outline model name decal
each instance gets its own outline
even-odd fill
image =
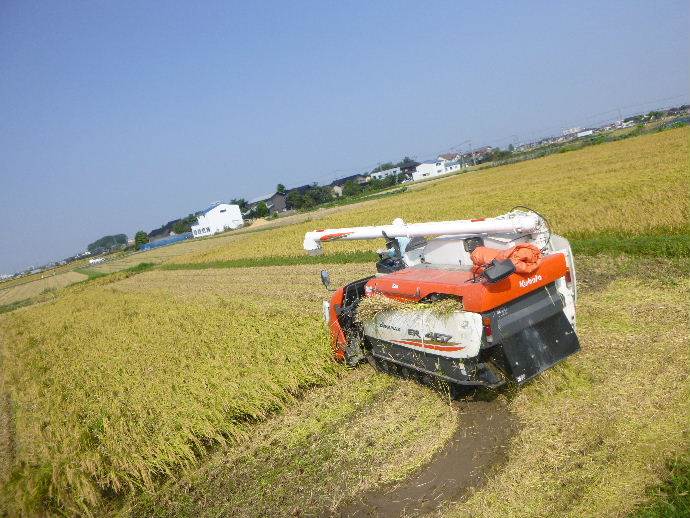
[[[538,274],[525,280],[520,280],[519,282],[519,286],[523,288],[527,287],[533,284],[543,280],[543,277]]]
[[[397,327],[391,326],[384,323],[379,323],[379,327],[395,331],[400,332],[401,332],[401,329]]]
[[[444,343],[448,342],[453,337],[447,334],[432,332],[428,332],[424,335],[424,339],[432,341],[440,342]],[[413,329],[408,329],[408,335],[414,337],[422,338],[419,330]]]

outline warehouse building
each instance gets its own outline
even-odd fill
[[[197,216],[197,223],[191,227],[193,236],[200,237],[212,235],[225,230],[238,228],[243,226],[244,222],[238,205],[233,205],[222,203],[217,203],[202,211]]]

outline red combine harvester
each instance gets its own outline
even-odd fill
[[[386,250],[379,250],[378,274],[335,289],[330,301],[324,302],[324,316],[330,328],[336,359],[353,366],[366,359],[382,370],[416,374],[421,377],[443,380],[452,384],[498,387],[510,380],[525,382],[579,350],[579,343],[575,330],[576,279],[572,252],[568,240],[551,233],[544,218],[527,208],[493,218],[408,224],[397,218],[391,225],[318,230],[306,233],[303,247],[311,254],[321,253],[323,243],[337,240],[386,239]],[[405,309],[383,309],[367,320],[358,319],[358,307],[363,298],[375,296],[406,303]],[[433,310],[433,303],[445,299],[457,301],[456,309],[443,313]],[[322,271],[322,282],[331,290],[328,272]]]

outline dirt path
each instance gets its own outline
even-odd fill
[[[516,422],[510,413],[506,402],[502,398],[492,401],[459,401],[461,424],[453,437],[442,451],[437,454],[430,463],[414,476],[398,484],[365,493],[357,500],[339,510],[337,515],[344,517],[382,517],[417,516],[431,512],[452,501],[458,501],[472,488],[482,484],[489,469],[505,459],[508,442],[516,430]]]

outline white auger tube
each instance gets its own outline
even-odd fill
[[[542,227],[542,220],[537,214],[515,211],[504,215],[492,218],[406,224],[402,219],[398,218],[390,225],[327,229],[312,231],[305,234],[303,245],[304,249],[312,255],[316,255],[322,252],[322,243],[338,240],[360,240],[381,238],[385,235],[390,238],[403,237],[415,237],[449,235],[484,236],[498,234],[529,234],[538,232]]]

